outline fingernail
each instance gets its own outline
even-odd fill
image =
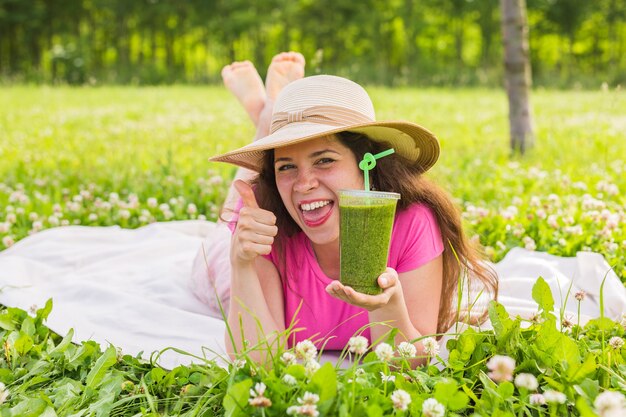
[[[383,277],[383,278],[380,279],[381,286],[386,286],[388,283],[388,279]]]

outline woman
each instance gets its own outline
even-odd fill
[[[483,265],[463,234],[460,215],[447,195],[422,176],[438,159],[439,149],[437,138],[421,126],[405,121],[376,122],[371,101],[363,88],[343,77],[315,76],[284,82],[277,97],[269,97],[257,121],[257,140],[250,145],[210,159],[231,163],[259,173],[247,182],[237,178],[233,185],[241,200],[230,220],[232,235],[230,250],[230,305],[227,320],[232,332],[228,333],[226,343],[231,353],[244,347],[245,339],[254,344],[271,335],[285,336],[285,329],[293,324],[295,331],[288,338],[289,344],[309,338],[326,349],[343,349],[350,337],[359,332],[372,341],[381,340],[391,327],[399,329],[394,342],[413,341],[420,356],[424,348],[417,338],[446,331],[455,318],[455,291],[462,273],[475,278],[495,297],[498,283],[494,273]],[[373,189],[401,193],[395,220],[387,270],[377,279],[383,293],[374,296],[360,293],[339,282],[339,222],[338,189],[364,189],[364,179],[358,163],[366,152],[375,153],[394,147],[395,153],[379,160],[371,175]],[[293,63],[304,65],[297,55],[291,55]]]

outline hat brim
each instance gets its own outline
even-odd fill
[[[262,161],[265,151],[296,144],[337,133],[346,131],[361,133],[374,141],[387,143],[394,148],[395,152],[409,161],[423,172],[431,168],[439,157],[439,144],[437,139],[430,131],[419,125],[404,121],[379,121],[340,127],[308,122],[291,123],[276,132],[238,149],[208,159],[212,161],[217,161],[229,163],[259,172],[262,170]]]

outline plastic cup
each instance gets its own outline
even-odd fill
[[[339,190],[340,225],[340,280],[343,284],[351,287],[358,292],[373,295],[381,293],[382,289],[378,286],[377,279],[386,269],[390,242],[397,202],[401,195],[397,193],[357,190]]]

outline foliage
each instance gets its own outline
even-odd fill
[[[149,416],[173,415],[282,416],[286,414],[315,416],[386,415],[444,416],[437,410],[447,410],[448,415],[534,416],[549,415],[593,415],[593,408],[603,417],[626,411],[626,398],[614,404],[610,415],[597,399],[603,391],[626,393],[626,350],[624,343],[625,329],[622,324],[603,318],[559,331],[553,311],[554,301],[546,282],[540,277],[532,290],[542,316],[530,324],[510,317],[502,305],[492,301],[489,312],[494,331],[469,328],[447,342],[450,358],[426,358],[427,365],[412,369],[408,357],[399,353],[388,361],[376,352],[353,353],[348,345],[337,364],[318,362],[318,353],[299,344],[293,349],[277,352],[267,367],[249,360],[246,352],[240,352],[237,359],[223,368],[211,361],[199,365],[181,366],[168,370],[122,353],[111,346],[103,350],[95,342],[71,343],[73,331],[61,339],[43,324],[52,308],[51,300],[43,308],[29,313],[15,308],[0,309],[0,334],[2,338],[0,353],[0,398],[0,416],[140,415]]]
[[[44,325],[52,304],[32,313],[5,307],[0,312],[0,377],[2,402],[0,416],[177,415],[281,415],[314,410],[321,415],[424,415],[425,408],[434,417],[443,405],[448,415],[599,415],[607,391],[626,393],[626,352],[619,342],[626,336],[623,325],[604,318],[566,327],[552,311],[554,301],[544,282],[539,279],[532,292],[541,312],[532,323],[509,317],[503,306],[492,303],[489,314],[495,330],[467,329],[447,342],[448,359],[432,358],[430,365],[412,370],[400,356],[386,364],[370,351],[358,365],[344,360],[345,369],[324,363],[317,370],[318,356],[288,365],[277,354],[268,368],[253,364],[244,352],[224,370],[212,362],[167,370],[92,342],[71,344],[72,334],[57,336]],[[244,144],[253,133],[237,103],[218,88],[47,88],[15,87],[0,89],[0,102],[13,104],[0,109],[0,229],[1,249],[38,230],[65,224],[141,226],[155,220],[214,218],[233,170],[218,164],[208,166],[207,156]],[[496,260],[513,246],[529,246],[566,256],[588,247],[605,255],[623,281],[626,277],[624,254],[626,189],[623,93],[618,91],[578,92],[537,91],[534,98],[538,137],[536,148],[523,159],[509,160],[504,95],[490,90],[404,90],[370,89],[381,119],[408,119],[420,122],[439,135],[442,146],[441,160],[429,175],[445,185],[460,202],[467,225]],[[514,371],[508,376],[504,356],[515,361]],[[540,387],[534,389],[530,376],[507,380],[531,373]],[[540,406],[541,399],[554,401]]]
[[[315,72],[346,74],[357,81],[388,85],[500,85],[502,76],[502,56],[499,2],[495,0],[415,0],[399,1],[363,0],[357,4],[348,0],[199,1],[147,0],[67,0],[63,2],[51,0],[0,0],[0,75],[4,80],[78,84],[123,83],[128,84],[197,83],[219,81],[220,67],[234,60],[250,59],[263,70],[277,51],[294,49],[303,53]],[[597,0],[592,3],[584,0],[527,0],[532,65],[537,85],[595,87],[604,82],[614,85],[625,83],[626,3],[618,0]]]

